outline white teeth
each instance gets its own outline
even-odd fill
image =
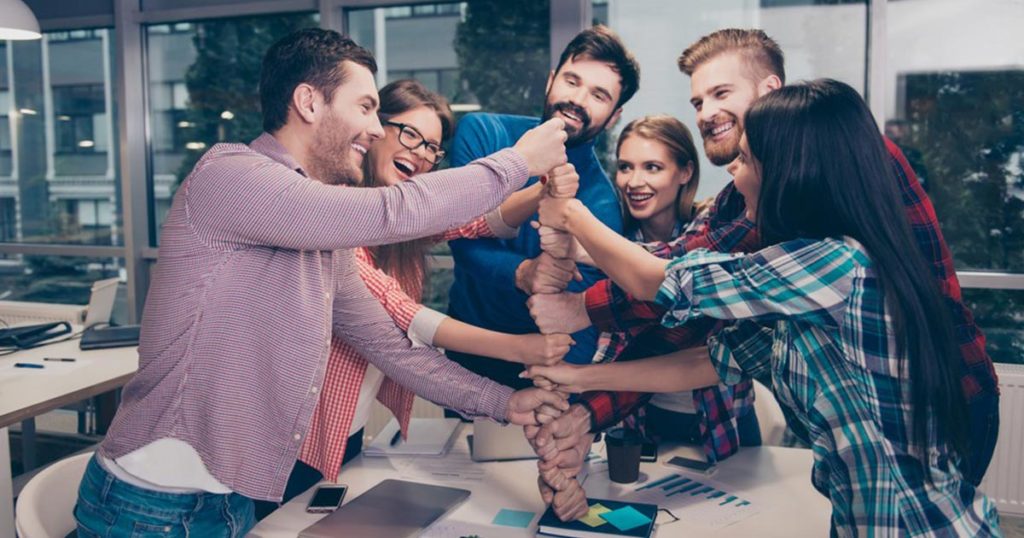
[[[358,152],[363,155],[365,155],[367,151],[367,148],[361,145],[356,143],[352,143],[351,145],[353,149],[354,149]]]
[[[579,118],[572,114],[567,112],[562,111],[561,114],[566,117],[572,120],[577,122],[581,121]]]
[[[655,195],[652,193],[630,193],[626,196],[632,201],[638,202],[645,201],[651,198]]]
[[[733,128],[734,124],[733,122],[729,122],[718,126],[712,129],[711,132],[712,135],[717,135],[727,131]]]
[[[411,163],[405,160],[395,159],[393,162],[398,169],[404,173],[411,176],[415,171],[415,166]]]

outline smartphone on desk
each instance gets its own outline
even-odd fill
[[[658,448],[657,443],[649,439],[645,439],[642,445],[640,461],[643,462],[657,462]]]
[[[305,510],[309,513],[329,513],[334,511],[341,506],[345,495],[347,491],[347,486],[338,484],[334,485],[327,484],[318,486]]]

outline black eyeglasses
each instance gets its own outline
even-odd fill
[[[400,130],[398,139],[401,145],[410,150],[415,150],[421,147],[426,148],[427,152],[426,160],[435,166],[444,159],[446,152],[442,149],[440,145],[427,141],[423,136],[415,127],[402,123],[385,120],[383,124],[396,127]]]

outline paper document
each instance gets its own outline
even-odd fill
[[[486,467],[473,461],[470,456],[467,446],[463,443],[457,443],[444,458],[430,457],[419,457],[397,458],[390,461],[401,477],[406,480],[428,482],[483,482],[487,476]]]
[[[700,475],[673,474],[657,478],[653,478],[635,488],[634,492],[629,495],[630,500],[654,504],[669,510],[682,521],[716,529],[725,527],[759,513],[767,508],[767,503],[762,499],[755,500],[742,491]]]
[[[363,455],[372,457],[387,456],[428,456],[439,457],[445,455],[453,442],[456,432],[461,423],[458,419],[428,418],[411,418],[408,439],[401,438],[398,422],[393,418],[364,450]]]

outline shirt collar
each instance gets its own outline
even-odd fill
[[[251,149],[268,157],[307,177],[310,177],[294,157],[289,154],[287,149],[270,133],[264,132],[248,145]]]

